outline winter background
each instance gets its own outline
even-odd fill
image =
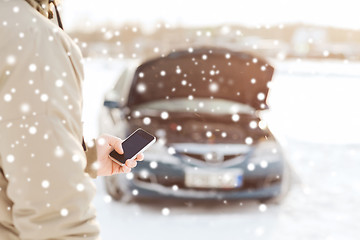
[[[206,204],[184,205],[167,202],[147,203],[149,204],[115,202],[107,195],[102,178],[95,180],[98,189],[94,202],[97,209],[102,238],[107,240],[124,239],[274,239],[322,239],[327,240],[342,239],[359,239],[360,205],[360,112],[359,105],[360,75],[360,61],[349,59],[326,59],[316,60],[293,58],[288,60],[269,59],[276,69],[268,100],[271,110],[265,115],[270,127],[283,146],[295,175],[295,181],[290,192],[281,204],[261,204],[255,201],[243,201],[236,203],[225,203],[215,206]],[[357,19],[357,0],[331,1],[287,1],[283,0],[263,1],[224,0],[220,1],[167,1],[155,0],[119,1],[103,0],[97,3],[90,3],[84,0],[69,1],[65,0],[62,6],[62,15],[65,27],[69,30],[96,28],[110,24],[120,24],[126,21],[139,23],[147,31],[151,32],[159,20],[173,26],[186,26],[199,27],[234,23],[252,26],[261,26],[283,24],[300,22],[356,30],[360,29],[360,23]],[[84,108],[83,117],[85,123],[84,135],[88,138],[95,137],[99,134],[97,121],[104,93],[110,89],[127,64],[125,60],[100,57],[85,60]]]

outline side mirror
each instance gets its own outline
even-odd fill
[[[110,109],[121,108],[121,105],[118,103],[120,102],[114,101],[105,100],[104,102],[104,106]]]

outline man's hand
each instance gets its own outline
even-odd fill
[[[142,161],[144,157],[143,154],[138,154],[134,160],[126,160],[125,165],[121,166],[110,159],[109,155],[111,151],[115,149],[119,154],[123,154],[122,143],[124,141],[119,138],[105,134],[101,136],[96,140],[97,155],[98,163],[99,164],[98,169],[97,176],[108,176],[119,173],[127,173],[131,171],[131,168],[133,168],[137,165],[137,161]]]

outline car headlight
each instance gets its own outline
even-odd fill
[[[277,162],[281,160],[282,159],[280,147],[278,143],[274,141],[262,141],[256,145],[254,150],[250,157],[250,163],[259,165],[264,168],[266,168],[269,163]]]
[[[171,147],[167,147],[163,142],[162,144],[161,139],[155,143],[144,153],[144,159],[145,161],[154,162],[160,162],[168,164],[176,164],[180,163],[180,159],[179,158],[175,156],[176,151]]]

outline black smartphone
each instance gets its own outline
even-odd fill
[[[123,147],[124,154],[120,154],[113,150],[109,155],[112,161],[122,166],[125,164],[126,160],[131,159],[135,159],[136,156],[144,151],[151,145],[156,141],[156,138],[152,135],[144,130],[140,128],[139,128],[126,138],[122,144],[122,149]]]

